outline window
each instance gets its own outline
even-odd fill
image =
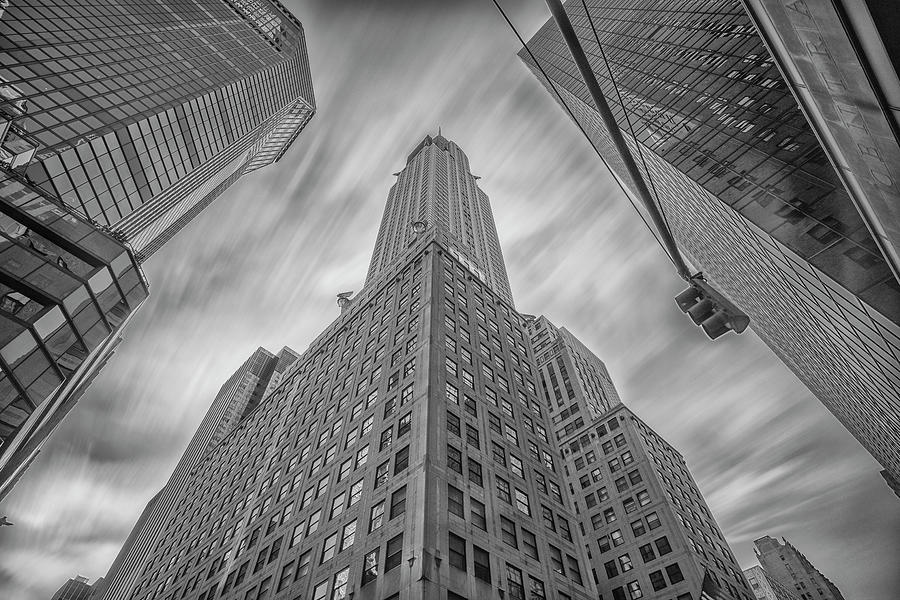
[[[530,585],[530,596],[531,600],[546,600],[546,594],[544,585],[542,581],[530,576],[529,575]]]
[[[278,584],[276,590],[277,592],[282,590],[288,585],[289,585],[294,576],[294,571],[295,563],[292,561],[285,565],[282,569]],[[223,590],[223,594],[227,590]]]
[[[647,490],[643,490],[637,493],[637,499],[640,506],[645,506],[651,502],[650,496]]]
[[[652,544],[644,544],[639,549],[642,559],[644,563],[650,562],[656,558],[653,548]]]
[[[345,494],[342,492],[333,498],[329,516],[329,519],[333,519],[338,516],[343,512],[344,506]]]
[[[399,565],[401,560],[403,541],[402,533],[388,540],[386,548],[385,571],[386,573]]]
[[[395,476],[406,469],[409,463],[409,446],[407,446],[402,449],[396,453],[395,457],[394,474]]]
[[[363,586],[377,579],[378,571],[378,564],[380,549],[376,548],[365,555],[364,560],[361,585]]]
[[[616,521],[617,519],[614,508],[609,508],[603,511],[605,522],[608,524]]]
[[[449,411],[447,413],[447,427],[449,432],[454,435],[458,437],[461,435],[460,420],[458,416]]]
[[[452,485],[448,484],[448,509],[450,513],[464,519],[465,518],[464,507],[464,496],[462,491]]]
[[[524,479],[524,470],[522,460],[512,454],[510,454],[509,457],[510,470],[516,475]]]
[[[472,483],[480,487],[483,487],[482,467],[481,464],[469,457],[467,460],[469,480]]]
[[[467,560],[466,557],[466,543],[464,539],[452,533],[449,533],[449,560],[450,566],[465,572]]]
[[[507,584],[509,595],[511,600],[524,600],[525,598],[523,579],[521,570],[507,563]]]
[[[608,561],[604,563],[604,566],[607,578],[611,579],[619,575],[618,570],[615,561]]]
[[[569,576],[576,584],[583,585],[583,580],[580,571],[579,565],[577,559],[570,555],[566,555],[568,565],[569,569]]]
[[[398,422],[398,439],[409,433],[411,429],[411,412],[410,412],[400,418]]]
[[[618,561],[620,570],[623,574],[633,568],[632,562],[629,555],[627,553],[618,557]]]
[[[656,546],[659,556],[665,555],[671,552],[672,550],[671,546],[666,536],[656,539],[654,542]]]
[[[670,583],[675,584],[684,580],[683,574],[678,564],[676,563],[665,567],[666,573],[668,576]]]
[[[536,538],[534,534],[523,527],[521,531],[524,550],[524,554],[536,560],[539,560]]]
[[[455,405],[459,405],[459,393],[457,388],[448,382],[446,385],[445,392],[446,398],[448,402]]]
[[[667,587],[665,579],[661,571],[658,570],[653,572],[649,573],[650,582],[654,591],[658,591],[663,589]]]
[[[477,449],[481,448],[480,447],[479,434],[478,429],[467,423],[466,428],[466,436],[467,444]]]
[[[390,520],[391,520],[405,513],[406,507],[406,486],[403,486],[391,495],[390,516]]]
[[[632,600],[636,600],[643,597],[643,594],[640,587],[639,583],[636,581],[632,581],[627,584],[627,587],[629,596]]]
[[[628,477],[632,485],[638,484],[638,483],[642,482],[642,478],[638,470],[633,470],[628,473]]]
[[[319,525],[321,517],[321,510],[318,510],[311,514],[308,520],[307,531],[307,536],[311,535],[318,530]]]
[[[524,514],[529,516],[531,515],[529,498],[526,492],[525,492],[517,488],[515,490],[515,505],[518,510]]]
[[[638,520],[631,523],[631,526],[633,534],[636,538],[646,533],[646,529],[642,520]]]
[[[370,511],[369,532],[370,533],[378,529],[383,525],[383,521],[385,506],[385,501],[382,500],[371,507]]]
[[[327,590],[328,582],[327,580],[317,584],[313,590],[312,600],[326,600],[327,596]]]
[[[661,523],[657,513],[652,511],[651,513],[647,514],[646,518],[649,529],[652,530],[661,526]]]
[[[610,533],[610,537],[614,546],[619,546],[624,544],[624,539],[622,534],[620,530],[616,530]]]
[[[474,573],[475,577],[489,583],[491,582],[491,576],[490,557],[488,552],[477,546],[473,546],[473,551]]]
[[[547,507],[548,506],[541,505],[542,513],[542,518],[546,528],[552,531],[556,532],[556,527],[554,518],[552,510]]]
[[[470,515],[472,524],[481,529],[486,531],[486,518],[485,505],[471,497],[470,499]]]
[[[512,547],[518,549],[518,544],[515,525],[514,522],[500,515],[501,534],[501,538],[503,542]]]
[[[393,427],[391,426],[382,431],[380,438],[379,447],[379,451],[382,451],[388,448],[392,445],[393,437]]]
[[[350,568],[348,567],[337,573],[334,577],[333,583],[332,600],[344,600],[347,596],[347,588]]]
[[[500,465],[506,467],[506,462],[505,451],[503,447],[499,444],[495,442],[492,442],[492,455],[495,462]]]
[[[360,500],[363,488],[364,482],[362,479],[354,483],[353,483],[350,489],[348,501],[348,508],[354,505]]]
[[[357,527],[357,521],[353,520],[345,525],[342,531],[341,542],[339,551],[342,551],[350,547],[354,544]]]
[[[462,456],[460,451],[452,446],[448,445],[447,448],[447,462],[450,469],[462,475]]]
[[[312,551],[308,550],[301,555],[298,560],[298,564],[296,573],[295,580],[298,580],[309,573],[310,569],[311,557]]]
[[[323,549],[321,558],[320,563],[321,564],[332,558],[335,554],[335,550],[337,543],[337,532],[325,538],[323,545]]]
[[[551,566],[554,571],[562,575],[565,575],[565,570],[563,565],[562,556],[560,549],[552,545],[548,545],[550,557]]]
[[[627,515],[637,510],[637,506],[636,501],[632,498],[626,498],[623,503],[623,507]]]
[[[496,477],[497,483],[497,493],[499,498],[504,501],[510,504],[512,503],[512,499],[511,494],[510,487],[508,482],[502,478],[498,476]]]
[[[368,445],[367,445],[357,451],[355,468],[357,469],[366,463],[367,461],[369,449]]]

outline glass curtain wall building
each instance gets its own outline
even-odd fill
[[[449,231],[442,219],[429,219],[428,226],[415,228],[389,260],[370,271],[366,286],[284,374],[280,384],[191,470],[153,540],[128,594],[110,591],[108,599],[190,598],[250,598],[395,600],[430,599],[461,600],[499,597],[539,600],[584,600],[597,597],[563,472],[561,457],[536,382],[537,374],[524,320],[510,305],[507,288],[488,282],[488,266],[478,253],[490,243],[478,232],[473,245]],[[417,170],[423,158],[441,153],[441,164],[462,159],[461,150],[441,136],[424,138],[405,168]],[[426,189],[451,185],[432,170],[424,179]],[[383,223],[375,249],[384,248],[392,235]],[[419,203],[420,195],[396,195],[405,203]],[[450,194],[440,192],[434,202],[449,203]],[[421,218],[408,206],[401,210],[415,220]],[[401,182],[414,175],[401,172]]]
[[[15,123],[38,142],[36,158],[26,172],[33,182],[59,197],[76,211],[128,239],[143,261],[242,175],[278,160],[316,111],[302,24],[275,0],[202,0],[89,4],[59,0],[36,3],[13,3],[0,18],[0,85],[23,100],[28,110]]]
[[[680,453],[621,402],[603,362],[570,332],[541,317],[528,324],[553,433],[561,448],[568,488],[574,491],[574,507],[586,543],[593,576],[602,597],[623,600],[645,597],[687,600],[700,598],[707,580],[719,590],[717,599],[753,600],[753,596],[728,544]]]
[[[125,322],[147,295],[147,286],[137,267],[242,175],[280,159],[316,111],[302,25],[277,2],[266,0],[195,0],[88,3],[59,0],[4,4],[0,14],[0,199],[7,223],[1,225],[7,249],[0,293],[0,320],[6,323],[0,369],[0,497],[6,494],[115,349]]]
[[[566,10],[628,144],[679,245],[696,267],[749,316],[754,330],[884,467],[889,480],[900,475],[900,285],[793,96],[747,13],[736,0],[691,0],[680,4],[677,13],[664,0],[616,2],[595,0],[567,3]],[[527,44],[537,61],[524,48],[519,55],[578,124],[627,189],[635,187],[616,152],[555,23],[549,20]]]

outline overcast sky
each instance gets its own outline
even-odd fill
[[[301,351],[337,315],[336,292],[361,289],[392,177],[421,137],[438,129],[462,147],[492,204],[517,306],[524,313],[543,314],[572,331],[605,361],[625,403],[681,451],[743,568],[755,564],[751,540],[762,535],[785,536],[840,588],[847,600],[894,600],[900,587],[900,503],[883,482],[876,463],[752,332],[711,342],[676,309],[672,299],[684,285],[584,139],[515,54],[519,45],[488,0],[468,2],[339,2],[288,2],[306,30],[319,112],[280,162],[239,181],[145,266],[153,294],[131,326],[119,351],[0,509],[16,526],[0,529],[0,599],[45,600],[72,575],[103,576],[148,499],[163,485],[221,384],[260,344],[275,352],[285,344]],[[549,16],[543,1],[506,1],[512,16],[527,37]]]

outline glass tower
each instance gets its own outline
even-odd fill
[[[738,0],[693,0],[681,4],[676,14],[664,0],[616,2],[593,0],[586,3],[570,2],[565,6],[618,124],[681,249],[703,274],[750,316],[753,329],[885,468],[889,479],[900,479],[900,286],[750,20]],[[633,187],[555,24],[549,20],[528,43],[541,68],[523,48],[520,56],[581,127],[627,189]]]
[[[36,158],[26,170],[32,181],[99,225],[107,226],[129,241],[144,261],[243,174],[279,160],[316,110],[302,25],[275,0],[190,0],[89,4],[59,0],[38,3],[12,3],[0,18],[0,96],[15,96],[27,111],[13,122],[37,141]]]
[[[510,305],[507,285],[491,281],[503,268],[479,254],[498,235],[486,217],[468,238],[439,216],[453,214],[451,195],[434,195],[432,213],[418,212],[422,196],[398,193],[395,186],[389,206],[376,243],[376,257],[364,287],[285,373],[280,383],[187,474],[138,565],[131,566],[129,591],[110,589],[107,599],[191,598],[253,598],[390,600],[492,598],[534,599],[584,600],[597,597],[551,424],[536,383],[537,374],[524,320]],[[465,159],[458,147],[440,136],[425,137],[399,179],[401,183],[422,175],[416,185],[431,190],[444,173],[421,168],[425,156],[442,165]],[[479,194],[481,215],[487,214],[487,198]],[[387,243],[402,239],[388,254]]]
[[[717,599],[752,600],[751,591],[732,552],[680,453],[621,403],[604,363],[572,334],[541,316],[528,325],[554,437],[559,441],[568,486],[576,491],[574,508],[589,551],[590,565],[601,597],[622,600],[649,597],[698,599],[707,579],[719,590]]]
[[[0,317],[5,332],[0,337],[0,499],[10,490],[52,432],[114,352],[125,324],[147,295],[147,285],[138,267],[243,174],[279,160],[312,116],[315,108],[302,25],[275,0],[180,0],[85,3],[60,0],[0,4],[0,226],[5,259],[0,259]]]

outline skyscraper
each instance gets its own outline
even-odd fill
[[[78,212],[126,238],[143,260],[153,253],[242,175],[278,160],[314,114],[315,106],[302,24],[276,0],[204,0],[110,3],[95,6],[64,0],[50,0],[37,7],[13,2],[0,17],[0,84],[4,98],[14,97],[25,110],[13,121],[17,130],[26,132],[37,144],[35,159],[27,169],[28,177]]]
[[[602,361],[572,334],[542,317],[530,322],[528,327],[537,362],[539,376],[553,428],[551,433],[561,447],[566,485],[577,492],[573,496],[594,578],[601,596],[621,600],[644,597],[699,598],[705,584],[719,588],[718,599],[753,600],[747,582],[681,454],[621,402]]]
[[[240,367],[221,388],[167,483],[148,503],[109,570],[103,584],[104,598],[131,598],[137,575],[146,568],[146,559],[154,544],[158,546],[163,542],[167,524],[166,519],[174,509],[176,502],[200,464],[210,459],[219,443],[235,429],[243,418],[254,410],[265,396],[270,387],[297,358],[297,353],[284,347],[277,356],[260,347]]]
[[[805,556],[785,539],[782,543],[769,536],[764,536],[754,541],[756,556],[767,578],[791,591],[802,600],[843,600],[842,594],[834,584],[811,564]]]
[[[121,341],[118,334],[148,295],[147,284],[133,255],[123,243],[48,197],[13,169],[0,168],[0,343],[0,499],[6,495],[35,458],[44,440],[71,409]]]
[[[114,353],[125,324],[147,295],[147,285],[135,263],[142,263],[242,175],[280,159],[316,110],[302,25],[275,0],[201,0],[87,4],[63,0],[49,0],[38,4],[14,3],[0,10],[0,200],[3,204],[5,256],[0,316],[8,329],[0,356],[0,499],[11,490],[48,437]]]
[[[81,576],[77,576],[69,580],[59,588],[56,593],[52,596],[51,600],[90,600],[93,590],[93,586],[89,584],[87,578]]]
[[[889,479],[900,480],[900,288],[883,238],[871,236],[872,218],[862,219],[837,171],[809,125],[747,13],[737,0],[693,0],[674,16],[665,0],[618,2],[595,0],[587,3],[569,2],[566,9],[622,132],[676,240],[693,265],[750,316],[753,329],[885,468]],[[608,135],[554,21],[547,22],[519,55],[570,113],[631,194],[635,188]],[[859,172],[858,177],[873,179],[878,174]],[[854,188],[854,199],[865,190]]]
[[[415,148],[392,193],[390,205],[375,243],[376,255],[365,286],[285,373],[280,384],[190,471],[166,514],[140,568],[129,566],[130,591],[110,589],[107,599],[164,597],[255,598],[277,593],[290,600],[436,598],[452,600],[499,597],[568,600],[596,598],[556,442],[549,434],[550,422],[537,390],[534,362],[523,319],[511,305],[502,262],[482,254],[498,236],[488,216],[487,198],[474,186],[461,150],[441,135],[426,138]],[[479,198],[481,225],[472,228],[471,238],[444,219],[455,179],[446,177],[446,164],[460,170],[453,177],[467,181],[469,199]],[[433,212],[419,211],[423,195],[399,192],[412,182],[428,192]],[[425,160],[445,168],[424,169]]]
[[[795,594],[793,589],[783,585],[776,579],[769,577],[763,568],[757,565],[744,570],[744,574],[750,584],[752,590],[757,600],[798,600],[799,595]]]

